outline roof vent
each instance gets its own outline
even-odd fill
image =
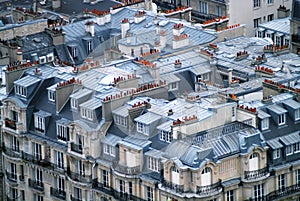
[[[171,109],[169,109],[168,114],[167,112],[168,116],[174,115],[173,114],[173,110]]]

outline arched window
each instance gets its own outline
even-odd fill
[[[179,169],[174,166],[173,167],[172,165],[171,170],[172,183],[177,184],[179,185],[179,181],[180,177],[179,174]]]
[[[259,154],[255,152],[254,153],[250,155],[249,162],[249,171],[251,171],[258,170],[259,168]]]
[[[212,181],[211,183],[212,177],[211,171],[212,172],[211,168],[207,167],[206,167],[202,170],[201,175],[201,186],[204,186],[211,185]]]

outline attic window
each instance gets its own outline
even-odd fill
[[[72,50],[72,56],[73,58],[77,58],[78,56],[78,51],[76,47],[73,47]]]
[[[262,118],[261,125],[261,130],[265,130],[269,129],[269,118],[264,118],[263,120]]]
[[[88,41],[87,47],[88,53],[92,52],[92,41]]]
[[[160,167],[159,160],[157,158],[149,157],[148,160],[148,168],[151,170],[158,172],[160,171]]]
[[[278,125],[281,126],[279,125],[284,125],[285,123],[285,114],[283,113],[284,114],[279,114],[278,117]]]
[[[37,115],[36,114],[34,119],[35,119],[34,125],[35,123],[35,128],[37,131],[44,132],[45,130],[45,118]]]
[[[49,90],[48,93],[48,100],[52,102],[55,102],[55,91],[53,91]]]
[[[142,123],[138,122],[137,123],[136,128],[137,126],[137,132],[142,133],[146,135],[149,135],[149,126],[146,125]]]
[[[296,122],[298,120],[300,120],[300,108],[298,109],[296,109],[295,112],[295,118]]]
[[[93,120],[93,112],[90,110],[85,108],[81,108],[81,114],[82,118],[90,120]]]
[[[27,92],[26,88],[18,85],[15,85],[15,93],[18,95],[25,97],[27,96],[27,93],[26,90]]]
[[[73,98],[71,100],[71,108],[74,109],[78,109],[78,100]]]
[[[166,132],[168,131],[161,131],[160,138],[161,141],[164,141],[169,143],[173,140],[173,136],[171,131]]]

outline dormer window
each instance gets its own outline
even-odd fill
[[[111,156],[115,157],[115,147],[112,146],[107,144],[104,144],[103,149],[104,149],[104,153]]]
[[[293,144],[293,149],[294,153],[296,153],[300,152],[300,142],[296,142],[298,143]]]
[[[56,127],[57,139],[65,142],[69,140],[69,127],[68,129],[67,125],[69,121],[65,119],[61,119],[56,122]]]
[[[160,170],[160,164],[159,159],[152,157],[148,157],[148,169],[152,170],[156,172],[159,172]]]
[[[295,121],[300,120],[300,108],[298,109],[296,109],[295,112]]]
[[[72,56],[73,58],[77,58],[78,56],[78,49],[75,47],[73,47],[72,50]]]
[[[137,123],[137,132],[142,133],[146,135],[149,135],[149,126],[146,125],[142,123],[138,122]]]
[[[284,125],[285,123],[285,113],[281,114],[279,114],[278,117],[278,125],[281,126],[279,125]]]
[[[269,118],[264,118],[266,119],[262,119],[261,122],[261,130],[265,130],[269,129]]]
[[[148,135],[153,132],[156,125],[161,118],[162,117],[158,115],[153,113],[148,112],[148,113],[142,115],[134,119],[136,122],[136,126],[137,132],[141,133],[145,135]]]
[[[15,93],[18,95],[25,97],[27,96],[27,92],[26,88],[18,85],[15,85]]]
[[[275,149],[273,152],[273,158],[274,160],[280,158],[280,149]]]
[[[93,112],[90,110],[85,108],[81,108],[81,114],[82,118],[90,120],[93,120]]]
[[[160,140],[163,141],[170,143],[173,139],[173,136],[171,131],[163,131],[162,129],[160,136]]]
[[[78,108],[78,100],[74,98],[71,98],[71,108],[77,110]]]
[[[88,53],[92,52],[92,41],[88,41],[87,47]]]
[[[293,153],[293,146],[292,145],[288,145],[287,147],[286,145],[286,153],[287,157],[288,155],[292,155]]]
[[[52,114],[43,111],[39,111],[39,112],[34,113],[34,124],[36,131],[38,131],[44,133],[45,131],[46,125],[46,121],[51,115]]]
[[[55,94],[56,90],[55,92],[56,87],[56,83],[55,85],[53,85],[47,88],[48,92],[48,100],[51,102],[55,102]]]
[[[114,115],[116,125],[117,124],[118,125],[125,126],[126,128],[127,124],[127,117],[123,117],[119,115]]]

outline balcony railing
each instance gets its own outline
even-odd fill
[[[82,201],[82,199],[77,197],[73,197],[71,194],[71,201]]]
[[[5,127],[15,130],[16,130],[16,121],[14,120],[10,120],[12,119],[5,118]]]
[[[295,184],[297,185],[294,185],[287,187],[283,189],[274,191],[264,196],[255,198],[250,198],[244,201],[253,201],[257,200],[262,201],[272,201],[278,199],[286,199],[290,197],[295,196],[295,194],[300,194],[300,184]]]
[[[6,201],[18,201],[18,198],[12,198],[8,196],[6,196]]]
[[[24,175],[19,175],[19,180],[23,182],[24,182],[25,178],[24,179]]]
[[[182,185],[174,184],[174,183],[163,180],[162,185],[163,187],[174,190],[176,193],[184,193],[184,185]]]
[[[29,186],[30,187],[40,191],[44,191],[44,187],[43,182],[35,180],[33,180],[29,178],[28,180]]]
[[[122,201],[146,201],[146,200],[133,195],[131,195],[127,193],[123,193],[113,189],[113,188],[106,186],[102,183],[98,182],[97,179],[94,179],[92,185],[93,189],[98,190],[108,195],[112,196],[116,199]]]
[[[140,172],[140,166],[128,167],[124,165],[121,165],[117,162],[113,162],[113,169],[118,172],[126,174],[130,174],[132,175],[139,174]]]
[[[41,155],[34,155],[24,152],[22,152],[22,159],[23,159],[30,162],[34,163],[43,167],[51,166],[51,165],[50,161],[44,159],[43,160]]]
[[[82,154],[83,153],[82,149],[82,145],[79,144],[79,145],[72,142],[71,145],[71,151],[73,151],[77,153]]]
[[[10,181],[17,182],[17,175],[14,173],[13,173],[6,171],[7,180],[8,178]]]
[[[221,191],[222,188],[221,181],[217,181],[219,182],[210,185],[202,186],[197,186],[197,191],[196,193],[201,195],[205,195],[210,194]]]
[[[65,200],[66,198],[66,192],[60,189],[55,189],[57,188],[50,187],[50,192],[51,196],[53,196],[62,200]]]
[[[11,157],[13,157],[17,158],[21,157],[21,154],[18,148],[13,149],[11,148],[6,147],[3,143],[3,150],[5,154]]]
[[[246,171],[244,172],[245,176],[244,175],[245,180],[256,180],[264,177],[268,175],[269,174],[268,169],[267,167],[257,170],[251,171]]]
[[[77,173],[70,171],[70,169],[68,169],[67,172],[68,176],[73,180],[75,181],[87,183],[92,182],[92,176],[90,175],[88,175]]]

